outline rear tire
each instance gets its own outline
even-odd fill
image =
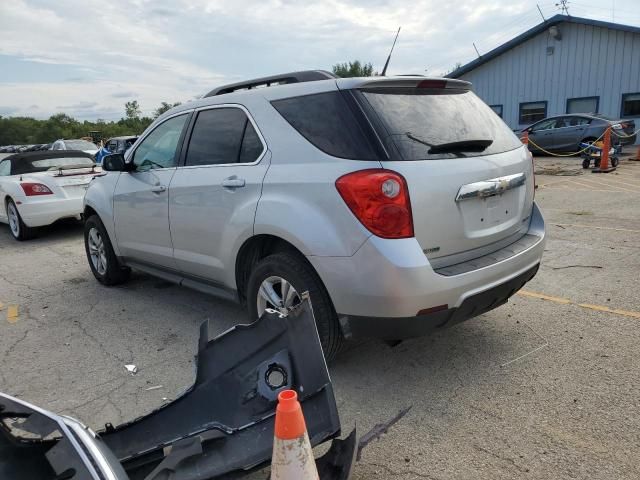
[[[6,213],[10,231],[14,239],[20,241],[29,240],[35,236],[36,230],[25,225],[15,204],[11,198],[6,203]]]
[[[130,268],[121,266],[115,253],[105,228],[100,219],[97,215],[92,215],[85,221],[84,230],[85,249],[91,270],[95,278],[101,283],[108,286],[124,283],[129,278],[130,272]]]
[[[273,303],[266,302],[265,297],[260,294],[262,286],[271,286],[277,295],[284,297],[291,297],[281,290],[293,287],[297,296],[307,290],[309,293],[317,328],[325,358],[329,361],[333,360],[340,351],[344,341],[337,317],[330,298],[325,288],[317,274],[305,259],[294,253],[283,252],[271,255],[261,260],[254,268],[250,275],[247,288],[247,300],[249,316],[252,321],[260,317],[259,308],[273,308]],[[292,300],[290,305],[284,302],[278,306],[280,310],[284,310],[299,303],[299,296],[297,300]]]

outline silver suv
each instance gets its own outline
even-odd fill
[[[300,293],[309,290],[322,343],[328,358],[336,354],[344,337],[366,335],[395,340],[421,335],[439,327],[455,324],[501,305],[537,273],[544,247],[544,221],[534,201],[533,157],[497,115],[471,91],[469,82],[419,77],[382,77],[338,79],[326,72],[311,71],[266,78],[217,88],[201,99],[172,109],[156,120],[125,155],[106,155],[103,168],[109,172],[91,182],[85,198],[85,247],[90,266],[97,280],[109,286],[126,280],[131,267],[182,285],[245,303],[252,320],[268,308],[285,311],[300,302]]]

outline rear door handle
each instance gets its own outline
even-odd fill
[[[155,193],[161,193],[165,191],[166,191],[166,186],[162,185],[158,185],[151,188],[151,191]]]
[[[227,178],[222,181],[222,185],[223,187],[232,189],[244,187],[245,185],[245,180],[240,178],[234,177],[230,177],[228,178]]]

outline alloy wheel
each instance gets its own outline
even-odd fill
[[[19,216],[17,210],[15,206],[12,202],[9,202],[7,206],[7,212],[9,223],[10,228],[12,233],[15,237],[19,237],[20,233],[20,225]]]
[[[87,241],[91,261],[95,270],[101,275],[105,275],[107,270],[107,259],[105,249],[104,241],[99,230],[93,226],[89,231]]]
[[[288,313],[291,308],[301,303],[300,296],[296,290],[290,282],[283,278],[278,276],[270,276],[263,281],[260,286],[257,297],[257,310],[258,316],[262,316],[266,309],[269,308],[276,310],[284,314]]]

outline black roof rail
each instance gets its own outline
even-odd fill
[[[254,79],[218,87],[205,94],[203,98],[230,93],[239,90],[252,89],[258,87],[268,87],[274,85],[308,82],[313,81],[334,79],[339,77],[330,72],[322,70],[309,70],[287,73]]]

